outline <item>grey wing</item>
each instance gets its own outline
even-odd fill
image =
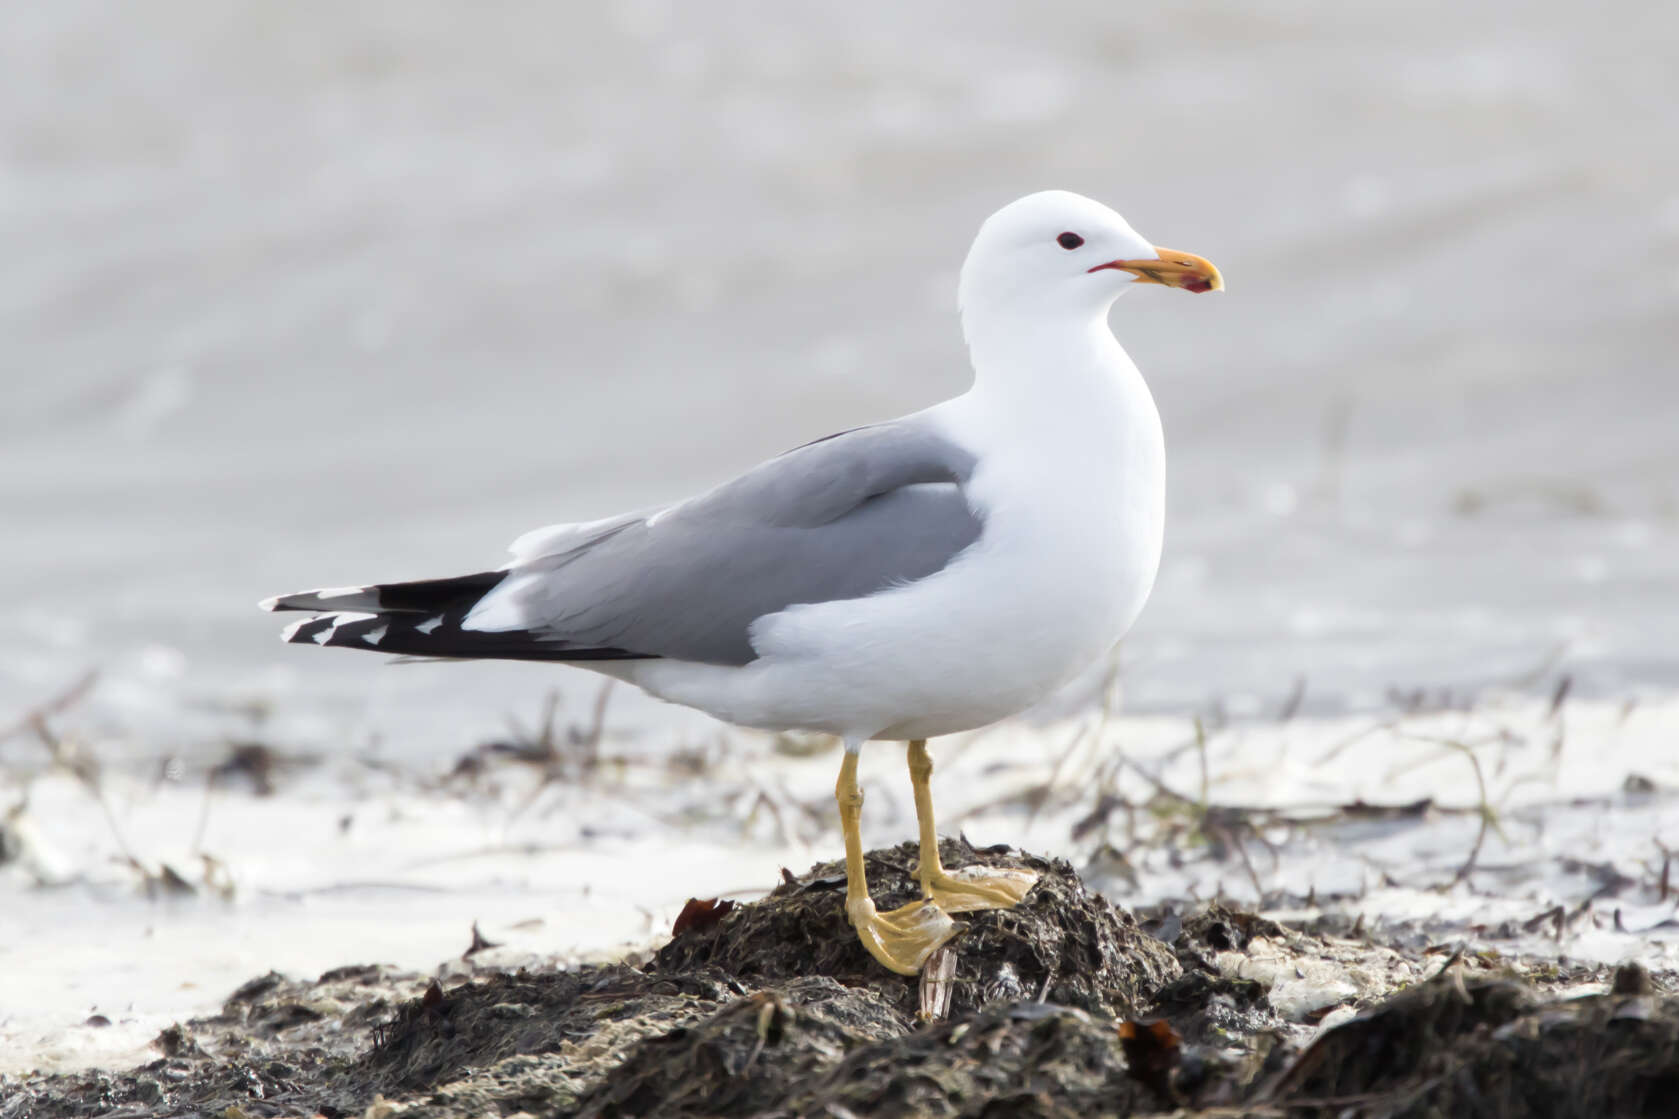
[[[936,573],[979,537],[983,526],[962,492],[975,464],[971,454],[914,419],[852,430],[793,450],[695,499],[671,507],[651,517],[622,520],[576,544],[562,533],[550,554],[524,554],[464,621],[466,630],[517,631],[571,648],[604,647],[642,655],[735,665],[755,659],[748,632],[754,620],[792,605],[859,597]]]

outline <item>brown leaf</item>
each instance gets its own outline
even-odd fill
[[[688,932],[702,932],[714,926],[735,908],[736,903],[731,900],[705,899],[690,898],[674,922],[672,929],[672,937],[677,938]]]
[[[1157,1020],[1150,1022],[1128,1019],[1120,1024],[1118,1033],[1130,1076],[1148,1087],[1165,1103],[1175,1099],[1170,1077],[1181,1057],[1181,1037],[1166,1020]]]

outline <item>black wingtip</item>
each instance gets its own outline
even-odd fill
[[[651,655],[612,647],[576,647],[529,631],[487,632],[460,629],[457,618],[446,623],[435,617],[422,620],[411,614],[373,614],[351,611],[323,614],[298,621],[283,630],[282,639],[285,643],[356,649],[410,657],[445,659],[493,659],[546,662],[580,662],[658,658]]]

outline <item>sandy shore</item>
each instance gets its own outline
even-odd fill
[[[941,844],[946,865],[1001,864],[1036,876],[1017,909],[964,914],[964,929],[913,979],[881,969],[848,932],[838,862],[786,877],[764,900],[691,910],[658,946],[623,964],[568,966],[483,961],[477,940],[446,973],[431,977],[381,966],[347,965],[302,982],[271,971],[240,986],[216,1012],[159,1031],[151,1059],[126,1072],[0,1077],[0,1119],[216,1114],[231,1119],[307,1114],[368,1119],[473,1119],[485,1115],[558,1116],[1023,1115],[1057,1119],[1211,1110],[1218,1114],[1367,1117],[1474,1111],[1491,1117],[1661,1114],[1671,1101],[1672,1051],[1679,1038],[1679,974],[1527,957],[1323,922],[1279,922],[1219,902],[1118,909],[1085,888],[1070,865],[1005,846],[980,849],[954,839]],[[914,897],[914,843],[869,852],[874,893],[889,906]]]
[[[828,742],[734,735],[676,756],[613,741],[499,742],[426,770],[406,770],[378,757],[313,758],[246,742],[208,771],[96,767],[97,745],[62,735],[60,765],[30,763],[4,770],[6,863],[0,867],[0,966],[8,975],[0,1022],[5,1071],[114,1067],[147,1059],[147,1046],[168,1023],[212,1011],[239,983],[271,969],[306,977],[352,961],[377,961],[424,974],[452,975],[476,924],[507,958],[561,964],[614,959],[658,942],[688,896],[758,897],[778,884],[781,866],[799,870],[839,849],[830,806],[835,753]],[[1410,938],[1534,956],[1674,967],[1676,906],[1664,853],[1679,846],[1679,761],[1671,751],[1679,703],[1550,702],[1492,695],[1467,706],[1397,708],[1384,716],[1247,721],[1200,727],[1181,719],[1087,715],[1041,725],[1012,724],[945,744],[937,777],[942,831],[980,843],[1012,843],[1073,862],[1089,886],[1125,906],[1191,903],[1216,896],[1301,925],[1321,918]],[[898,748],[881,743],[865,756],[865,835],[879,842],[913,832]]]

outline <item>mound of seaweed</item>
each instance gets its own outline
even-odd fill
[[[941,857],[951,869],[978,863],[1034,870],[1041,877],[1023,902],[1014,909],[962,914],[966,930],[954,944],[957,962],[949,1014],[957,1018],[999,1001],[1045,1001],[1115,1018],[1138,1015],[1162,984],[1178,975],[1180,968],[1169,947],[1141,930],[1132,915],[1087,892],[1069,863],[1031,856],[1007,847],[978,850],[960,840],[942,840]],[[849,987],[870,989],[907,1014],[915,1014],[917,982],[889,973],[870,957],[849,926],[844,910],[844,864],[830,861],[786,881],[761,902],[737,908],[707,930],[678,937],[657,954],[653,969],[677,974],[697,966],[714,966],[744,981],[761,983],[813,974],[826,975]],[[872,896],[882,910],[917,899],[917,845],[909,843],[868,853],[866,862]]]
[[[1444,1115],[1657,1117],[1679,1114],[1679,997],[1655,997],[1649,976],[1637,964],[1618,969],[1610,993],[1544,1003],[1529,986],[1503,977],[1468,979],[1455,967],[1326,1033],[1309,1047],[1268,1092],[1272,1104],[1298,1116],[1378,1115],[1395,1119]]]

